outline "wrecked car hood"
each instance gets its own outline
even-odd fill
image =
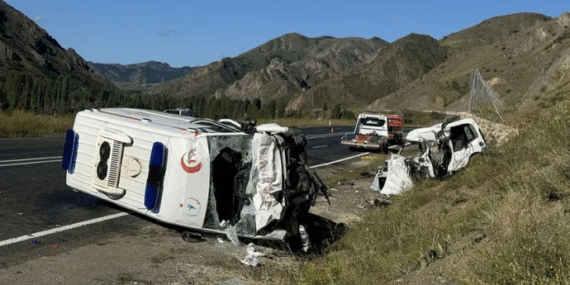
[[[436,141],[436,135],[441,129],[442,124],[438,124],[431,127],[421,128],[415,129],[409,132],[408,133],[406,137],[406,141],[411,142],[419,142],[423,140],[430,142]]]

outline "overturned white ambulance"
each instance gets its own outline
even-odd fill
[[[124,208],[163,222],[201,231],[217,233],[233,232],[242,237],[283,240],[287,238],[299,236],[299,226],[316,200],[316,194],[320,191],[326,195],[326,187],[307,166],[304,148],[306,141],[303,134],[297,129],[290,129],[271,124],[257,126],[251,121],[249,125],[226,119],[218,121],[170,114],[156,111],[122,108],[81,110],[76,116],[73,129],[67,132],[62,167],[67,171],[66,182],[72,188],[118,205]]]
[[[407,134],[405,142],[406,146],[417,144],[420,151],[419,155],[411,157],[405,157],[398,154],[391,153],[389,159],[379,168],[371,186],[372,189],[386,195],[398,194],[412,187],[414,179],[429,178],[441,178],[451,174],[465,167],[474,156],[482,152],[486,146],[486,141],[477,123],[472,119],[464,119],[446,123],[437,124],[431,127],[414,129]],[[437,142],[437,148],[433,151],[430,145]]]

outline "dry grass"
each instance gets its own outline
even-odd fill
[[[561,102],[546,116],[521,131],[506,144],[491,146],[487,155],[481,156],[463,171],[445,181],[424,181],[400,196],[394,197],[390,207],[373,211],[352,227],[348,234],[331,248],[325,258],[309,262],[290,283],[316,284],[432,284],[444,280],[467,284],[570,284],[570,244],[567,239],[570,234],[570,223],[566,217],[570,210],[570,144],[567,139],[570,135],[570,102]]]
[[[59,115],[35,115],[30,112],[22,110],[16,110],[10,113],[6,113],[0,112],[0,138],[5,137],[15,137],[38,136],[48,135],[65,132],[68,129],[72,128],[75,114]]]

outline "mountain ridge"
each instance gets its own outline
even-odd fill
[[[260,100],[261,105],[278,104],[291,112],[319,110],[338,104],[356,111],[416,110],[466,111],[469,104],[469,75],[472,69],[479,69],[484,78],[489,80],[501,99],[512,111],[521,106],[534,107],[558,100],[556,89],[566,83],[570,49],[570,14],[565,13],[555,18],[536,13],[519,13],[491,18],[437,40],[428,35],[410,34],[390,43],[377,37],[367,39],[355,37],[335,38],[327,35],[311,38],[298,33],[288,33],[272,39],[234,57],[227,57],[204,66],[175,68],[165,63],[153,61],[124,65],[87,62],[71,48],[65,49],[43,29],[27,17],[4,2],[0,2],[0,71],[0,81],[10,72],[18,72],[55,79],[64,86],[52,88],[70,93],[59,95],[58,100],[64,100],[75,91],[93,93],[89,96],[77,95],[71,99],[84,102],[82,106],[100,105],[116,89],[108,81],[123,81],[145,83],[166,82],[128,91],[141,95],[133,104],[137,106],[164,106],[176,102],[190,102],[195,95],[205,99]],[[27,96],[24,90],[9,89],[13,97],[22,92]],[[10,86],[17,87],[16,77],[11,77]],[[24,79],[38,92],[32,82],[39,80]],[[31,104],[24,99],[18,106],[27,106]]]
[[[72,48],[65,49],[52,37],[45,30],[41,28],[34,22],[23,14],[4,2],[0,0],[0,67],[4,70],[25,70],[36,74],[40,74],[52,77],[64,74],[74,74],[80,77],[93,77],[87,64]]]
[[[451,34],[440,40],[441,44],[449,49],[448,60],[407,85],[383,98],[378,99],[366,107],[367,111],[396,110],[408,109],[419,110],[466,111],[469,107],[469,75],[473,69],[478,69],[510,110],[516,110],[520,107],[536,108],[543,101],[554,95],[546,91],[555,89],[551,74],[555,71],[547,71],[556,66],[563,66],[560,62],[569,61],[570,45],[570,31],[568,27],[570,20],[570,14],[566,13],[554,18],[534,13],[519,13],[511,15],[499,16],[484,21],[474,26]],[[567,69],[561,68],[557,72],[566,73]]]
[[[289,33],[273,39],[233,58],[226,58],[198,69],[180,79],[155,88],[149,92],[155,94],[170,94],[181,97],[200,95],[217,98],[226,97],[243,100],[261,99],[264,103],[274,99],[286,103],[289,110],[319,108],[328,103],[340,103],[347,101],[365,102],[366,98],[373,96],[369,91],[375,86],[386,87],[385,94],[396,89],[398,84],[403,84],[425,72],[427,67],[431,68],[437,63],[445,59],[445,48],[440,46],[436,40],[428,36],[412,34],[393,43],[389,43],[376,37],[366,39],[354,37],[344,38],[335,38],[328,36],[310,38],[297,33]],[[398,66],[391,62],[393,68],[377,67],[378,63],[371,56],[384,49],[386,56],[399,61]],[[349,75],[353,76],[359,72],[372,74],[360,82],[367,86],[356,86],[343,78]],[[423,65],[419,67],[420,72],[414,71],[419,68],[413,63],[417,58],[409,53],[425,49],[429,53],[419,55],[419,60]],[[381,79],[376,79],[373,75],[380,75]],[[298,104],[302,101],[311,104]],[[390,63],[382,61],[381,65]],[[365,91],[365,95],[357,94]]]
[[[192,71],[198,67],[189,66],[175,67],[170,66],[169,64],[157,61],[150,61],[139,63],[129,64],[107,63],[98,63],[87,61],[88,66],[99,76],[108,81],[115,82],[127,82],[150,83],[155,83],[162,82],[180,77],[187,73]]]

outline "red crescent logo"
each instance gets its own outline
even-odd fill
[[[185,171],[188,173],[195,173],[199,171],[200,171],[201,167],[201,162],[199,163],[195,166],[189,166],[185,164],[184,159],[184,155],[181,159],[181,165],[184,171]]]

